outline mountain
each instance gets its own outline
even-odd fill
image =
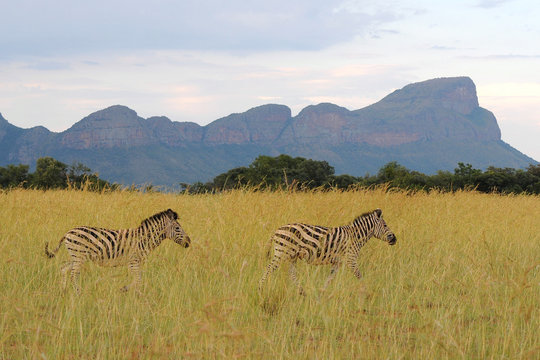
[[[467,77],[434,79],[409,85],[388,95],[375,104],[354,111],[329,103],[309,106],[293,117],[288,106],[271,104],[257,107],[244,112],[223,117],[205,126],[190,122],[174,122],[166,117],[140,118],[136,112],[124,106],[116,105],[96,112],[82,119],[64,132],[54,133],[40,126],[29,129],[21,129],[11,124],[0,115],[0,166],[12,163],[34,164],[36,159],[42,156],[50,156],[69,164],[78,160],[96,171],[105,179],[126,184],[151,183],[157,185],[170,185],[179,183],[211,180],[215,176],[232,168],[247,165],[258,155],[277,155],[282,153],[327,161],[336,168],[336,174],[364,175],[367,171],[372,174],[389,161],[397,161],[408,168],[428,173],[438,170],[453,170],[459,162],[471,163],[476,169],[491,166],[521,168],[538,163],[502,141],[499,127],[493,113],[479,106],[475,84]]]

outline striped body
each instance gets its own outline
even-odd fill
[[[347,227],[339,227],[331,228],[327,227],[310,225],[301,223],[294,223],[280,227],[275,233],[273,237],[274,252],[283,256],[293,259],[297,258],[305,261],[310,264],[317,265],[331,264],[340,259],[348,248],[347,246],[352,235]]]
[[[78,258],[83,257],[102,266],[118,266],[127,265],[129,261],[135,258],[146,258],[149,253],[158,245],[159,237],[153,237],[154,241],[139,241],[145,238],[139,232],[139,228],[131,229],[112,230],[108,229],[82,226],[70,230],[64,235],[65,239],[65,245],[69,253],[78,254]]]
[[[332,280],[339,265],[345,261],[356,277],[361,278],[361,274],[358,268],[357,260],[361,247],[372,237],[376,237],[394,245],[396,241],[395,236],[388,227],[382,217],[382,211],[378,209],[371,212],[363,214],[355,219],[351,224],[339,227],[327,227],[296,223],[285,225],[276,230],[271,239],[274,255],[260,282],[261,289],[269,275],[279,267],[281,263],[285,261],[290,262],[290,276],[301,292],[303,291],[297,280],[295,264],[298,259],[303,260],[312,265],[332,265],[331,273],[324,287]]]
[[[53,252],[49,252],[47,243],[44,251],[48,257],[53,257],[64,242],[71,259],[62,267],[63,281],[63,288],[66,284],[68,272],[72,279],[74,288],[79,292],[77,281],[81,266],[88,260],[102,266],[118,266],[127,265],[135,276],[134,285],[140,285],[140,273],[139,268],[151,251],[161,244],[164,239],[168,238],[185,247],[190,246],[190,240],[177,221],[178,215],[173,211],[169,209],[144,220],[139,227],[135,228],[116,230],[83,226],[69,230],[60,241],[59,245]],[[128,289],[127,285],[124,289]]]

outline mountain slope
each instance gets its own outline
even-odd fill
[[[89,115],[62,133],[53,133],[42,127],[23,129],[10,125],[0,114],[0,165],[11,163],[33,164],[38,157],[48,155],[68,163],[80,161],[99,173],[103,178],[127,184],[151,183],[169,185],[185,182],[205,181],[234,167],[247,165],[258,155],[277,155],[281,153],[327,161],[336,168],[336,172],[363,176],[366,172],[375,173],[383,164],[394,160],[409,168],[429,173],[439,170],[451,170],[460,162],[470,163],[477,168],[492,166],[521,168],[536,162],[502,141],[499,127],[493,113],[479,106],[474,83],[467,77],[435,79],[409,85],[392,93],[373,105],[354,111],[329,103],[309,106],[293,117],[288,106],[270,104],[260,106],[238,114],[232,114],[204,126],[189,122],[174,122],[165,117],[140,118],[133,110],[118,104]]]

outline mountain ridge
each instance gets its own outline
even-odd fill
[[[467,77],[433,79],[408,85],[389,94],[379,101],[361,109],[352,110],[330,103],[309,105],[293,116],[290,108],[284,105],[268,104],[220,118],[204,126],[191,122],[176,122],[164,116],[155,116],[144,119],[133,110],[123,105],[114,105],[90,114],[63,132],[54,133],[41,126],[23,130],[11,124],[0,115],[0,165],[17,162],[31,164],[40,156],[53,156],[64,162],[80,161],[97,171],[106,179],[126,183],[149,182],[168,185],[179,182],[205,181],[230,168],[247,164],[258,155],[276,155],[280,153],[329,161],[336,168],[336,172],[357,175],[375,171],[386,162],[399,159],[404,166],[426,172],[449,169],[460,161],[469,162],[478,167],[493,166],[523,167],[535,161],[504,143],[495,117],[490,111],[479,106],[475,84]],[[144,171],[149,168],[155,169],[151,174]],[[117,157],[121,152],[126,158]]]

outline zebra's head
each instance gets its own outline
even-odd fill
[[[382,209],[376,209],[373,213],[375,218],[374,225],[373,236],[381,240],[386,241],[391,245],[395,244],[397,240],[395,235],[390,229],[386,223],[382,216]]]
[[[167,215],[168,221],[166,225],[166,237],[172,240],[176,243],[186,248],[190,246],[191,239],[186,233],[178,222],[178,214],[174,211],[169,209],[164,213]]]

